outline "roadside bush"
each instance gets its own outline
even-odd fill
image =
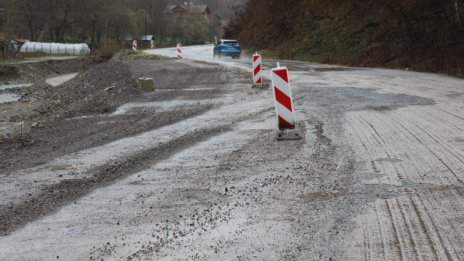
[[[98,51],[98,55],[103,58],[107,59],[111,59],[114,55],[124,48],[113,43],[107,43],[109,44],[104,44]]]

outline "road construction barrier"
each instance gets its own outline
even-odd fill
[[[280,63],[277,63],[277,68],[273,68],[271,71],[271,77],[275,101],[276,115],[277,113],[278,128],[281,130],[295,129],[295,122],[293,102],[290,86],[287,67],[280,67]]]
[[[262,62],[261,55],[260,55],[257,53],[252,56],[253,78],[253,84],[254,86],[258,86],[262,85],[263,80],[262,79]]]
[[[154,49],[155,47],[154,41],[152,40],[150,40],[150,49]]]
[[[179,43],[178,43],[176,48],[177,58],[181,59],[183,58],[182,51],[182,45]]]
[[[137,51],[137,40],[133,40],[132,46],[132,50],[135,51]]]

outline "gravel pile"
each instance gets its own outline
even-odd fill
[[[110,61],[95,66],[62,85],[58,87],[54,87],[43,85],[39,87],[42,90],[37,94],[43,98],[43,101],[37,110],[41,114],[52,114],[56,117],[71,117],[84,114],[105,113],[112,111],[118,106],[141,94],[137,84],[137,80],[131,74],[128,66],[118,61]]]

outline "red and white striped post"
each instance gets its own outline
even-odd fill
[[[154,41],[152,40],[150,40],[150,49],[154,49],[155,47]]]
[[[137,40],[133,40],[132,45],[132,49],[133,51],[137,51],[137,45],[138,47],[137,42]]]
[[[295,129],[295,122],[293,102],[288,74],[288,69],[285,67],[280,67],[280,63],[277,63],[277,68],[273,68],[271,71],[271,77],[273,89],[278,125],[279,130],[284,130]]]
[[[177,58],[181,59],[183,58],[182,51],[182,45],[179,43],[178,43],[176,48]]]
[[[260,55],[257,53],[252,56],[253,78],[253,86],[261,86],[263,82],[262,77],[262,62],[261,55]]]

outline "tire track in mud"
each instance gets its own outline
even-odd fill
[[[435,246],[435,243],[431,235],[431,229],[427,226],[425,221],[423,217],[422,217],[418,207],[411,195],[408,195],[409,201],[419,222],[419,226],[422,231],[422,232],[426,237],[428,246],[430,246],[432,254],[434,255],[434,260],[438,260],[438,252]],[[442,245],[446,255],[450,261],[450,257],[448,252],[444,246],[440,236],[439,240]],[[436,229],[434,232],[437,233]]]
[[[393,159],[386,147],[386,143],[384,140],[383,144],[380,139],[374,134],[375,132],[368,130],[372,130],[366,122],[367,120],[358,115],[349,118],[351,129],[360,137],[362,137],[360,141],[361,141],[366,150],[366,154],[369,159],[371,167],[374,172],[385,176],[388,180],[390,184],[399,184],[402,176],[396,167],[393,162],[383,160],[381,161],[378,159]],[[391,175],[390,173],[396,173],[396,178]],[[365,128],[361,127],[365,124]],[[376,135],[380,135],[378,131]]]
[[[383,150],[387,156],[386,160],[382,160],[381,164],[386,165],[388,161],[388,165],[392,167],[396,175],[397,181],[399,184],[403,181],[405,180],[405,175],[406,177],[407,172],[403,167],[402,169],[402,173],[397,166],[396,162],[392,162],[399,158],[398,155],[396,155],[395,151],[390,148],[389,143],[386,142],[385,138],[389,137],[388,136],[382,137],[382,136],[376,129],[373,124],[366,119],[361,115],[359,115],[359,117],[362,121],[370,127],[364,128],[370,130],[371,129],[373,132],[370,136],[377,140],[378,144]]]
[[[161,161],[168,158],[180,151],[192,146],[197,143],[229,130],[237,121],[229,121],[229,123],[210,127],[196,129],[178,138],[162,143],[158,146],[138,152],[121,159],[117,159],[113,161],[96,167],[85,172],[85,177],[77,179],[65,180],[53,185],[44,186],[39,194],[16,205],[4,206],[0,209],[0,233],[6,235],[20,227],[41,217],[49,214],[77,199],[101,187],[107,186],[118,180],[148,168]],[[273,110],[275,108],[261,108],[244,116],[243,120],[254,118]]]
[[[6,235],[18,228],[41,217],[52,213],[60,208],[100,187],[107,186],[116,181],[150,167],[156,163],[161,161],[169,157],[179,151],[189,147],[196,143],[209,138],[213,135],[216,135],[229,129],[231,125],[221,125],[213,128],[200,130],[167,142],[155,147],[103,165],[87,171],[90,177],[66,180],[56,184],[45,186],[37,196],[31,199],[27,199],[23,202],[17,205],[9,206],[4,206],[0,211],[0,233]]]
[[[463,192],[463,187],[438,187],[431,188],[417,189],[413,192],[404,192],[397,198],[379,201],[371,214],[364,217],[362,223],[363,234],[376,233],[380,230],[386,229],[387,238],[369,237],[372,241],[369,245],[385,244],[397,246],[397,250],[390,249],[384,253],[373,248],[363,248],[363,252],[369,251],[362,256],[368,256],[372,260],[384,259],[405,260],[458,260],[463,252],[461,248],[464,239],[461,221],[454,219],[460,215],[454,211],[451,218],[444,217],[441,211],[453,209],[459,210],[462,208]],[[389,222],[381,221],[383,216],[388,217]],[[373,223],[377,226],[372,227]]]
[[[404,118],[408,118],[412,121],[416,122],[416,127],[418,128],[438,144],[442,145],[447,150],[452,154],[460,154],[461,158],[464,158],[464,154],[460,152],[458,148],[460,144],[455,141],[453,142],[451,138],[456,138],[464,134],[464,118],[449,117],[450,114],[443,112],[445,111],[437,106],[433,106],[422,111],[418,112],[420,117],[413,119],[406,114]],[[451,149],[446,148],[450,147]]]
[[[461,228],[456,227],[456,225],[463,227],[460,221],[453,218],[444,218],[443,211],[438,212],[437,210],[450,209],[459,211],[463,208],[463,204],[461,203],[464,199],[464,188],[460,187],[445,187],[443,188],[431,188],[415,193],[415,197],[419,201],[418,207],[424,208],[423,212],[426,217],[427,222],[430,223],[430,231],[433,233],[440,243],[441,249],[438,249],[441,254],[445,255],[450,260],[458,260],[460,255],[461,257],[464,252],[462,249],[456,249],[455,245],[460,246],[464,245],[464,236]],[[450,213],[450,214],[455,215],[460,212]],[[447,207],[451,208],[443,208],[443,204]]]
[[[404,248],[411,249],[417,254],[418,253],[417,246],[413,236],[413,230],[410,224],[406,220],[404,211],[399,202],[394,202],[394,205],[387,204],[387,211],[389,216],[392,223],[391,227],[393,228],[394,240],[394,244],[397,248],[396,252],[400,255],[396,257],[402,260],[406,253],[404,253]],[[369,130],[369,125],[373,130],[370,135],[378,142],[378,145],[382,147],[384,152],[390,160],[392,156],[389,151],[388,141],[384,139],[377,130],[376,132],[373,123],[367,122],[369,121],[360,115],[360,123],[366,123],[366,128],[363,128],[363,130]],[[399,243],[405,240],[405,236],[400,236],[399,231],[406,231],[405,235],[410,239],[407,241],[411,243],[409,247],[405,247],[405,243]],[[400,172],[396,166],[393,166],[394,173],[401,179],[399,180],[404,180],[406,175],[400,174]],[[379,212],[377,208],[375,210],[378,228],[379,231],[382,231],[382,226],[380,225],[380,221]],[[400,214],[401,218],[400,222],[396,221],[395,222],[393,209],[397,209]],[[382,235],[381,238],[381,244],[384,245],[384,240]],[[376,260],[379,258],[374,256],[371,260]],[[403,222],[406,226],[398,226],[398,224],[402,224]],[[372,244],[376,245],[380,243],[374,241]],[[384,165],[386,161],[382,161],[380,165]],[[381,251],[384,258],[385,258],[385,252]],[[406,174],[404,167],[402,172]],[[373,251],[368,249],[364,251]],[[384,141],[381,144],[380,140]],[[383,174],[388,175],[388,172]],[[405,227],[402,230],[401,227]],[[375,137],[376,135],[380,138]]]
[[[406,213],[405,206],[402,206],[402,201],[401,203],[397,197],[395,200],[396,209],[399,214],[399,218],[398,216],[399,221],[398,223],[402,224],[403,230],[403,234],[402,238],[405,239],[404,244],[408,249],[412,249],[412,254],[410,250],[408,253],[413,255],[407,258],[410,260],[415,257],[419,257],[419,253],[417,239],[413,230],[412,225],[411,217],[407,211]],[[409,238],[409,240],[406,239]]]
[[[464,133],[464,118],[462,118],[458,116],[448,112],[443,109],[436,107],[427,111],[427,113],[429,113],[429,115],[433,115],[436,119],[441,121],[445,123],[450,126],[454,127],[457,131],[456,130],[456,134],[460,134]],[[452,119],[456,119],[460,121],[462,126],[458,126],[456,121]]]
[[[446,207],[440,206],[447,200],[445,196],[426,208],[416,196],[429,200],[432,193],[427,194],[428,189],[450,190],[449,186],[462,187],[463,159],[461,141],[463,126],[461,117],[453,114],[448,115],[435,109],[441,105],[415,106],[388,111],[363,111],[347,113],[346,130],[355,150],[359,164],[360,176],[363,188],[377,188],[377,191],[391,190],[391,194],[372,195],[376,202],[373,209],[369,203],[364,208],[370,213],[358,219],[360,231],[357,237],[355,250],[361,248],[362,252],[353,254],[351,258],[355,260],[458,260],[462,249],[462,210],[456,207],[462,205],[463,199],[454,198],[457,203],[448,203]],[[434,98],[443,94],[430,87],[425,96]],[[408,93],[416,96],[418,92],[399,88],[395,89],[397,93]],[[448,211],[452,213],[448,220],[436,219]],[[430,223],[436,223],[434,228]],[[446,224],[447,230],[441,224]],[[388,85],[385,89],[392,89]]]
[[[375,210],[375,212],[377,220],[378,232],[379,230],[381,244],[380,245],[381,252],[384,259],[386,258],[386,253],[385,248],[386,250],[385,237],[385,233],[382,229],[382,227],[380,221],[379,211],[378,210],[376,205]]]
[[[208,259],[208,248],[220,249],[224,254],[231,248],[222,244],[224,237],[230,245],[246,243],[250,245],[246,251],[247,256],[273,253],[272,257],[286,260],[298,257],[309,258],[318,256],[327,258],[337,256],[335,244],[325,245],[324,241],[336,242],[346,227],[342,226],[350,218],[351,198],[344,190],[344,185],[351,185],[351,174],[354,168],[351,158],[340,152],[334,155],[335,145],[324,133],[324,122],[316,121],[304,123],[311,126],[308,142],[315,145],[310,150],[300,141],[275,142],[273,138],[262,135],[222,160],[217,170],[207,183],[207,187],[230,187],[226,198],[240,207],[236,210],[232,209],[232,214],[245,213],[251,215],[243,225],[225,224],[232,233],[219,235],[217,231],[211,235],[217,240],[213,243],[210,238],[191,235],[193,242],[187,241],[175,242],[161,250],[165,254],[180,251],[186,248],[200,253],[199,259]],[[235,255],[229,254],[229,259],[244,254],[240,248]],[[333,219],[324,219],[324,214],[334,213]],[[306,245],[310,237],[318,247]],[[261,230],[256,230],[256,226],[265,228],[266,234]],[[217,260],[217,256],[211,253],[212,260]],[[194,251],[187,258],[195,258]],[[333,175],[325,176],[326,171]],[[205,241],[211,243],[202,243],[197,241]],[[195,245],[192,250],[190,243]],[[309,214],[315,215],[313,219]],[[321,235],[321,230],[326,232]]]
[[[0,206],[0,234],[7,234],[24,225],[41,217],[49,214],[77,199],[101,187],[109,185],[115,181],[133,174],[156,163],[165,159],[179,151],[189,147],[196,143],[225,131],[238,121],[237,115],[230,117],[224,123],[214,124],[206,124],[211,126],[206,127],[201,127],[173,140],[161,144],[154,148],[137,151],[131,155],[121,159],[117,158],[109,162],[89,170],[81,174],[85,177],[63,180],[56,184],[42,186],[36,195],[31,198],[32,195],[27,196],[15,205],[11,203]],[[274,108],[262,108],[258,106],[245,114],[242,119],[249,119],[270,111]],[[253,94],[261,92],[255,90]],[[217,114],[214,118],[219,118]]]
[[[458,119],[463,120],[464,120],[464,117],[461,117],[448,111],[441,109],[438,108],[436,109],[442,112],[452,116]]]
[[[464,134],[464,120],[456,119],[452,119],[446,116],[449,114],[441,113],[441,109],[435,108],[430,109],[422,112],[420,124],[415,124],[419,128],[438,144],[442,145],[444,149],[448,150],[452,154],[459,160],[463,163],[464,154],[458,148],[460,144],[455,141],[457,140],[451,141],[450,138],[456,138]],[[434,129],[435,126],[438,126],[438,129]],[[459,157],[454,154],[460,154],[460,157]],[[452,149],[448,149],[449,146]]]
[[[391,207],[389,202],[387,200],[386,204],[388,217],[392,224],[393,234],[394,238],[394,242],[393,243],[396,248],[396,249],[398,252],[399,258],[400,260],[404,260],[403,248],[400,240],[399,231],[398,233],[399,230],[395,221],[395,219],[393,215],[392,207]]]
[[[459,151],[449,141],[441,140],[423,128],[420,123],[414,121],[401,113],[400,117],[394,116],[387,118],[383,114],[368,116],[374,120],[371,124],[374,127],[379,126],[383,133],[390,134],[380,138],[375,137],[381,133],[372,131],[372,135],[368,135],[362,143],[369,144],[370,136],[378,145],[370,145],[371,148],[381,147],[385,150],[386,158],[391,160],[379,162],[383,164],[391,165],[400,180],[415,181],[433,180],[436,177],[428,175],[423,176],[429,172],[441,172],[445,170],[436,167],[441,165],[462,184],[462,178],[460,174],[462,168],[458,165],[464,166],[464,161],[460,155]],[[359,132],[363,133],[369,129],[370,124],[365,124],[366,127],[361,130],[352,126],[350,127],[355,132]],[[384,156],[381,153],[376,153],[374,157],[381,160]],[[357,125],[356,117],[350,116],[351,121],[354,121]],[[436,150],[431,145],[436,144],[440,149]],[[432,156],[439,165],[433,164]],[[447,176],[439,175],[439,179],[443,179]],[[388,161],[395,161],[400,159],[397,163]],[[369,121],[365,117],[364,121]],[[421,132],[426,135],[420,135]],[[385,143],[381,142],[382,138]],[[384,124],[389,121],[389,124]],[[387,171],[386,174],[391,173]],[[411,141],[417,141],[416,143]]]
[[[435,173],[446,174],[447,171],[439,168],[440,164],[435,164],[440,161],[436,156],[431,153],[430,149],[409,130],[405,125],[401,123],[401,119],[393,118],[395,122],[397,133],[403,136],[397,141],[402,143],[408,146],[401,149],[406,152],[408,156],[407,158],[409,163],[413,165],[410,169],[412,170],[416,170],[416,175],[408,177],[410,182],[431,182],[440,183],[444,182],[451,183],[449,175],[440,175],[436,177],[430,174]],[[420,141],[416,143],[412,141]],[[434,163],[433,159],[437,160]]]
[[[443,181],[454,183],[451,179],[443,179],[447,176],[438,175],[438,180],[431,176],[424,177],[421,173],[435,173],[439,171],[428,158],[427,154],[434,157],[445,168],[448,175],[452,175],[459,180],[460,176],[457,166],[463,163],[460,151],[454,146],[452,142],[430,131],[424,123],[429,121],[433,124],[441,123],[442,119],[418,116],[423,121],[418,121],[401,113],[397,116],[396,112],[391,114],[374,113],[371,118],[368,112],[348,116],[348,130],[363,159],[380,164],[370,164],[364,163],[365,168],[372,169],[375,174],[378,167],[382,174],[396,173],[404,183],[398,188],[398,197],[380,201],[381,208],[375,207],[371,218],[364,217],[361,223],[363,243],[363,251],[362,255],[365,260],[391,259],[400,260],[454,260],[458,257],[449,251],[458,252],[454,246],[458,241],[447,237],[460,232],[460,228],[455,226],[455,222],[449,221],[449,227],[455,227],[444,234],[443,229],[436,226],[433,216],[441,214],[432,214],[429,210],[441,205],[440,201],[435,202],[433,206],[425,207],[422,197],[429,194],[423,194],[422,181],[435,181],[423,184],[428,187],[436,188],[442,191],[454,190],[454,188],[443,187]],[[389,158],[403,159],[398,163],[387,161],[376,162],[385,155]],[[454,124],[449,124],[445,127],[448,134],[460,129]],[[384,164],[399,164],[397,168],[385,168]],[[381,217],[389,217],[390,226],[386,221]],[[446,162],[440,154],[446,155]],[[391,245],[396,248],[383,247]],[[407,154],[402,154],[406,148]],[[455,189],[462,190],[462,186]],[[443,209],[453,210],[449,207]],[[421,164],[421,158],[425,159]]]
[[[438,140],[438,138],[434,137],[432,134],[416,124],[416,128],[420,130],[429,137],[436,142],[436,144],[440,146],[443,150],[447,151],[450,155],[458,161],[464,166],[464,160],[461,158],[464,158],[464,155],[459,156],[456,154],[461,154],[460,152],[455,149],[452,145],[443,141]],[[454,151],[448,148],[451,147]],[[446,143],[447,146],[446,147],[444,143]],[[445,157],[448,158],[450,157]]]
[[[439,259],[435,245],[437,245],[438,239],[431,234],[422,215],[414,207],[415,202],[406,195],[400,197],[381,201],[376,204],[372,214],[364,218],[362,228],[369,230],[362,232],[374,235],[371,239],[370,245],[381,245],[380,250],[376,248],[364,248],[363,251],[369,253],[363,253],[364,256],[370,256],[369,260],[429,260],[432,256],[434,261]],[[375,236],[378,231],[381,231],[380,236]]]
[[[270,130],[264,130],[260,136],[252,139],[245,137],[250,141],[236,148],[229,154],[225,154],[225,158],[219,157],[217,164],[210,162],[212,169],[206,170],[201,168],[202,163],[197,164],[186,177],[178,182],[188,184],[189,191],[199,187],[203,188],[205,194],[209,196],[207,202],[212,205],[201,211],[203,202],[198,202],[198,205],[190,205],[188,209],[200,209],[195,217],[199,222],[192,222],[191,226],[184,227],[189,217],[182,211],[182,207],[175,206],[170,210],[174,213],[169,217],[171,223],[176,222],[179,226],[169,230],[170,236],[173,232],[180,237],[170,237],[166,240],[151,240],[138,245],[132,250],[127,260],[147,260],[151,259],[162,260],[166,259],[170,260],[175,259],[173,255],[183,259],[202,259],[213,249],[216,254],[234,242],[230,237],[239,237],[245,229],[242,220],[236,220],[238,212],[243,214],[243,209],[250,209],[255,201],[261,202],[261,197],[256,197],[262,187],[248,181],[260,173],[249,173],[248,167],[252,167],[248,163],[255,163],[256,159],[250,159],[257,153],[249,153],[248,157],[243,154],[243,146],[247,147],[258,142],[274,140],[270,134]],[[187,204],[191,199],[186,193],[175,190],[163,197],[182,200],[181,204]],[[228,231],[232,231],[226,241],[219,233],[226,226]],[[209,216],[213,213],[223,213],[227,218],[218,220]],[[104,246],[97,248],[96,254],[92,256],[98,261],[100,256]],[[214,200],[213,192],[221,195],[219,200]],[[217,190],[228,186],[224,194]],[[178,255],[178,252],[189,250],[185,255]],[[222,240],[213,240],[209,236],[218,237]],[[204,247],[192,247],[193,244],[199,244]],[[241,136],[235,130],[233,136]],[[198,173],[194,170],[199,167],[202,169]],[[199,143],[200,148],[207,145]],[[208,142],[215,143],[213,139]],[[252,137],[258,135],[254,133]],[[248,183],[246,187],[242,185]],[[177,254],[172,254],[172,250]],[[245,170],[241,169],[245,166]]]
[[[454,170],[440,157],[434,151],[428,147],[426,143],[423,141],[408,128],[404,125],[403,124],[398,122],[399,125],[417,141],[424,146],[424,148],[436,158],[451,174],[455,177],[457,181],[463,185],[464,185],[464,182]]]

